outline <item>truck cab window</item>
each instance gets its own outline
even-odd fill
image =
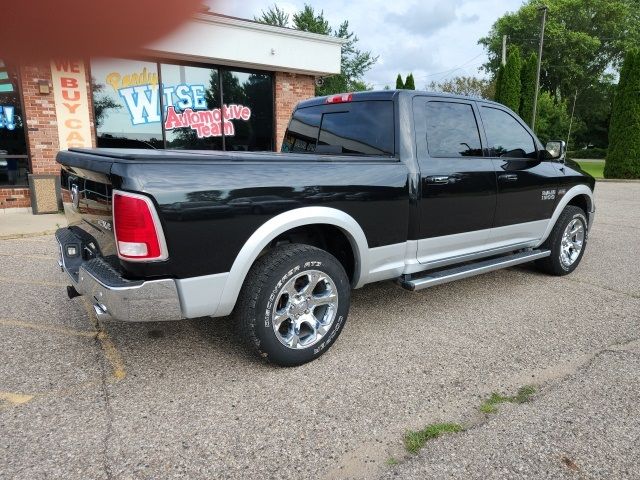
[[[393,101],[370,101],[368,102],[355,102],[336,105],[319,105],[298,109],[294,113],[285,136],[282,148],[282,152],[314,152],[320,154],[344,154],[390,156],[394,155],[394,122]]]
[[[326,112],[323,116],[318,143],[317,152],[369,155],[393,155],[394,140],[393,105],[391,101],[372,101],[370,102],[356,102],[345,105],[348,111]]]
[[[282,148],[282,152],[315,152],[321,118],[321,110],[312,107],[299,109],[295,111],[290,122],[283,141]]]
[[[522,158],[536,158],[537,153],[533,139],[523,126],[512,116],[506,112],[495,108],[482,106],[482,118],[486,133],[490,151],[490,156],[495,157]]]
[[[471,104],[435,101],[427,103],[427,140],[429,155],[436,158],[457,157],[482,157],[482,152],[479,131]]]

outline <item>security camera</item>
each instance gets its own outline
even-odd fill
[[[322,87],[324,84],[324,78],[322,77],[316,77],[315,80],[315,85],[318,87]]]

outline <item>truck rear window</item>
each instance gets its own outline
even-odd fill
[[[393,101],[367,101],[328,105],[322,105],[298,109],[294,113],[286,133],[282,148],[283,152],[313,153],[322,154],[347,154],[389,156],[394,155],[394,124]]]

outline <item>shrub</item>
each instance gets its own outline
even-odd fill
[[[529,58],[524,61],[521,70],[521,97],[519,113],[521,118],[530,126],[533,114],[533,105],[536,86],[537,64],[537,58],[536,54],[531,54]]]
[[[605,178],[640,178],[640,50],[633,49],[626,53],[620,75],[620,79],[616,91],[612,112],[609,133],[609,145],[604,173]]]
[[[606,159],[607,149],[603,148],[591,148],[589,149],[583,149],[568,151],[566,155],[570,158],[581,159]]]
[[[519,49],[514,47],[509,55],[502,77],[502,84],[500,90],[501,103],[515,112],[518,112],[520,107],[521,87],[521,72],[522,64]]]
[[[404,88],[408,90],[415,90],[415,82],[412,73],[410,73],[407,77],[406,79]]]

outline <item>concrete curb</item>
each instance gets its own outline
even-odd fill
[[[640,183],[640,179],[596,179],[597,182],[622,183]]]
[[[57,232],[54,230],[47,230],[43,232],[23,233],[17,233],[10,235],[0,235],[0,240],[14,240],[18,238],[41,237],[48,235],[52,235]]]
[[[40,232],[21,233],[6,235],[0,235],[0,241],[3,240],[17,239],[22,238],[37,237],[49,235],[53,235],[56,230],[49,230]]]

